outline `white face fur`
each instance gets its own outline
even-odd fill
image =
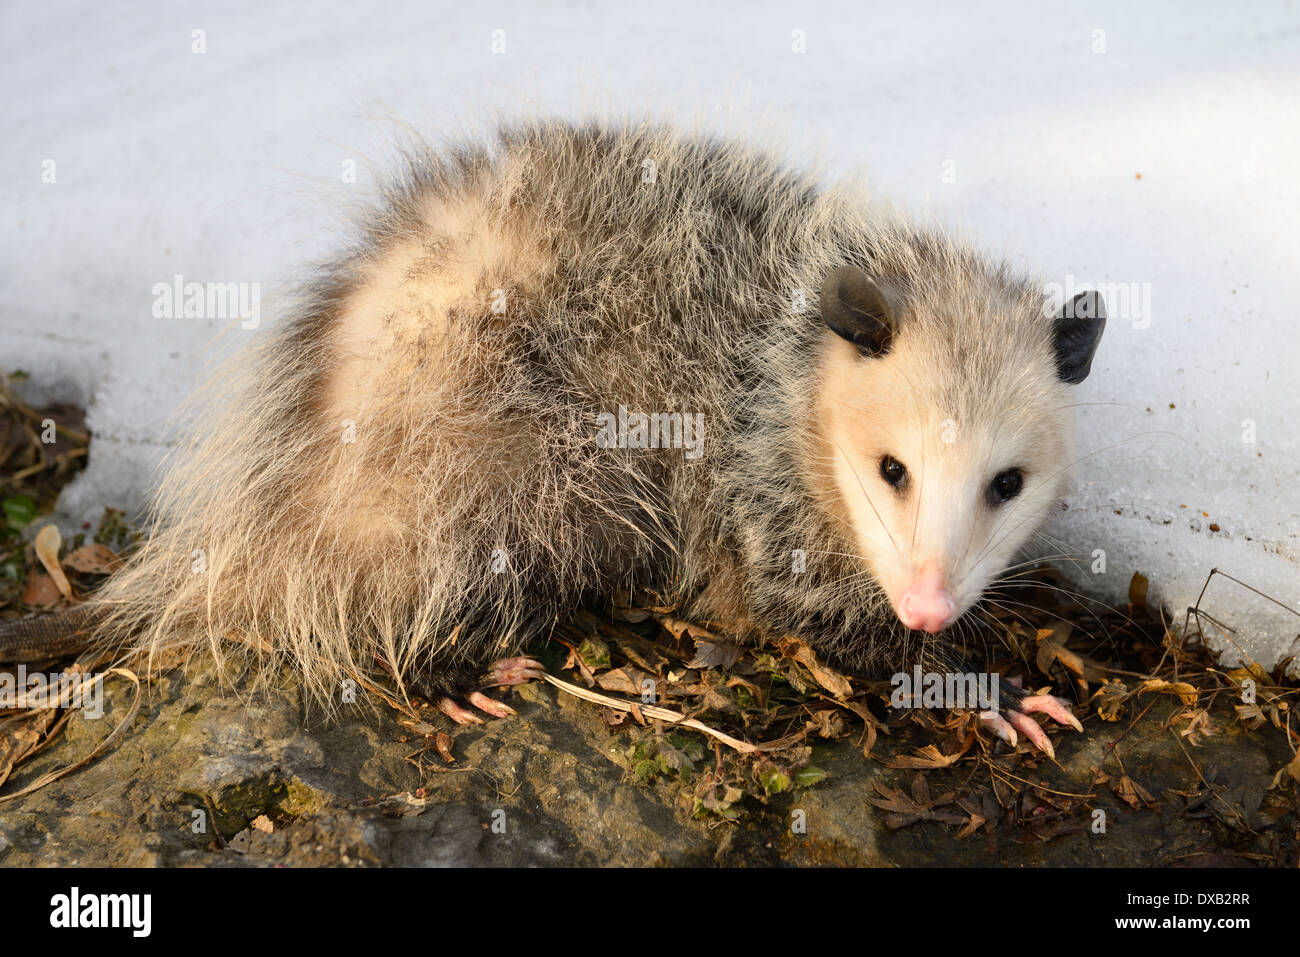
[[[1002,397],[992,396],[976,418],[944,402],[942,392],[917,383],[924,366],[905,342],[883,358],[865,358],[850,344],[839,340],[831,345],[824,409],[834,480],[862,557],[905,624],[938,632],[970,608],[1000,571],[1006,568],[1055,506],[1065,488],[1068,459],[1068,419],[1058,410],[1066,404],[1066,388],[1049,381]],[[931,619],[908,621],[901,606],[906,593],[929,584],[949,595],[953,609],[936,628]]]
[[[831,475],[861,557],[905,626],[934,633],[952,625],[1014,560],[1060,500],[1067,486],[1071,454],[1070,389],[1058,373],[1047,335],[1021,349],[987,343],[981,348],[951,348],[951,342],[935,342],[945,323],[891,322],[885,347],[879,352],[859,334],[852,343],[841,335],[826,337],[820,405]],[[968,320],[979,325],[987,318],[993,335],[1007,331],[997,319],[974,314]],[[1088,346],[1088,362],[1101,331],[1098,327]]]

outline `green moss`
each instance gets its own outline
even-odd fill
[[[259,816],[264,815],[279,827],[302,815],[322,808],[322,803],[318,795],[311,789],[294,780],[254,779],[225,789],[217,796],[192,791],[182,792],[198,806],[209,810],[214,816],[214,827],[222,837],[228,839],[246,828]]]

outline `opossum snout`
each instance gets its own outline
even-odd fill
[[[943,572],[927,571],[914,576],[907,585],[898,600],[897,607],[898,617],[905,627],[934,634],[951,624],[956,616],[956,603],[948,588]]]

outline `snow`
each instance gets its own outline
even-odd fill
[[[1052,283],[1120,284],[1136,293],[1125,311],[1111,294],[1111,320],[1092,377],[1080,387],[1078,489],[1049,531],[1062,550],[1085,555],[1079,582],[1101,595],[1123,597],[1132,571],[1141,570],[1170,609],[1181,614],[1216,566],[1293,608],[1300,608],[1299,357],[1293,308],[1300,299],[1300,184],[1292,159],[1300,153],[1300,17],[1294,3],[996,4],[745,3],[555,4],[260,3],[240,5],[55,3],[7,5],[0,13],[1,206],[7,213],[0,273],[0,365],[32,373],[32,392],[87,403],[95,438],[89,467],[60,502],[66,519],[94,518],[105,504],[139,505],[165,444],[164,425],[209,359],[257,330],[235,329],[214,345],[221,321],[153,317],[154,284],[174,279],[259,284],[267,324],[288,282],[340,241],[340,208],[363,201],[404,126],[436,134],[479,129],[492,114],[620,109],[690,119],[724,131],[775,130],[793,160],[823,157],[831,175],[864,169],[874,190],[911,212],[955,227]],[[1237,584],[1217,577],[1201,606],[1236,630],[1227,648],[1270,664],[1300,651],[1300,617]]]

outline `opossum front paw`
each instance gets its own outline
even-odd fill
[[[1050,740],[1042,728],[1029,714],[1041,712],[1057,723],[1072,727],[1077,731],[1083,731],[1082,725],[1070,709],[1068,702],[1050,695],[1026,696],[1013,698],[1014,707],[1004,707],[1001,712],[993,711],[981,712],[980,717],[995,735],[1014,748],[1018,741],[1017,730],[1031,743],[1051,758],[1056,756]]]
[[[482,724],[482,718],[473,711],[462,706],[452,697],[445,696],[438,700],[437,706],[439,710],[457,724]],[[516,711],[503,703],[497,701],[478,691],[467,694],[466,701],[482,712],[492,717],[504,718],[516,715]]]

